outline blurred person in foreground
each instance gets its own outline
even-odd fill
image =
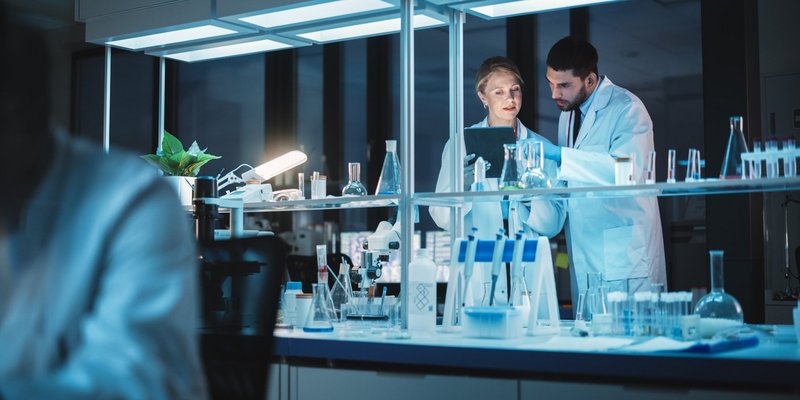
[[[0,181],[4,188],[0,194],[0,344],[0,398],[150,398],[206,398],[206,390],[200,362],[197,332],[199,309],[195,245],[176,194],[139,159],[124,153],[105,155],[100,148],[51,129],[49,122],[49,63],[46,45],[39,33],[24,24],[0,2],[0,148]]]

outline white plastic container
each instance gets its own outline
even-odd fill
[[[518,338],[522,336],[524,332],[523,327],[523,318],[527,317],[520,308],[510,307],[467,307],[464,309],[463,336],[468,337],[498,339],[509,339]]]
[[[290,325],[297,325],[296,318],[296,294],[302,294],[302,283],[298,282],[288,281],[286,284],[286,290],[283,295],[282,307],[284,307],[284,323]]]
[[[408,331],[413,332],[435,333],[436,324],[436,266],[429,256],[427,249],[417,249],[414,260],[408,265],[409,271],[409,285],[408,294],[409,298],[408,323]]]

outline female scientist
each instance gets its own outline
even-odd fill
[[[508,221],[508,233],[512,234],[522,228],[528,240],[540,236],[554,237],[562,229],[565,219],[565,210],[562,202],[557,200],[533,200],[524,202],[506,201],[468,203],[464,208],[464,226],[466,232],[476,226],[478,239],[493,239],[500,228],[504,228],[504,220]],[[485,60],[479,68],[476,77],[476,93],[488,113],[487,117],[472,127],[512,126],[517,140],[533,139],[549,143],[547,139],[526,128],[517,118],[522,105],[522,80],[518,69],[514,62],[506,57],[496,56]],[[441,167],[437,181],[436,192],[450,192],[451,150],[451,143],[448,139],[442,154]],[[482,276],[476,271],[472,280],[473,297],[478,305],[483,296],[483,283],[491,280],[490,265],[481,268]],[[430,207],[430,214],[437,225],[446,231],[450,225],[450,208]],[[504,272],[498,281],[497,298],[505,300],[506,281]],[[557,166],[555,162],[546,159],[545,171],[549,177],[556,178]],[[465,185],[467,189],[474,178],[473,168],[465,168]],[[486,191],[498,190],[497,179],[487,179],[485,186]],[[459,154],[467,163],[473,159],[474,155],[467,156],[463,138]]]

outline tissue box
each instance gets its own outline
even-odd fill
[[[512,307],[465,307],[464,312],[463,331],[463,336],[468,337],[480,338],[503,339],[517,338],[523,336],[523,319],[525,316],[521,309]]]

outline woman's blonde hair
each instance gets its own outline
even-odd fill
[[[501,56],[494,56],[483,61],[478,70],[476,77],[476,82],[475,87],[477,92],[483,93],[485,88],[488,77],[495,72],[501,71],[509,73],[515,76],[520,85],[525,85],[517,66],[511,59]]]

